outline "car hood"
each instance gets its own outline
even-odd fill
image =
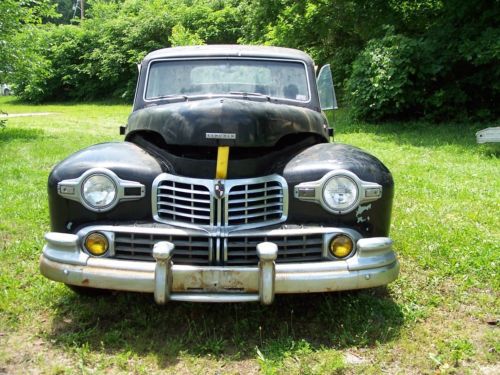
[[[259,102],[241,99],[221,98],[212,98],[203,100],[179,102],[154,106],[135,111],[129,117],[126,133],[126,140],[132,139],[134,133],[147,131],[159,134],[168,145],[216,146],[259,147],[268,147],[273,146],[283,137],[290,134],[313,133],[327,140],[326,120],[322,114],[307,108],[268,102]]]

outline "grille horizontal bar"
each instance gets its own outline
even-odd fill
[[[237,225],[243,226],[248,225],[258,226],[267,222],[280,220],[284,215],[284,206],[285,208],[284,193],[285,188],[280,181],[270,179],[253,183],[251,181],[246,184],[232,186],[228,193],[226,209],[226,222],[228,226]]]

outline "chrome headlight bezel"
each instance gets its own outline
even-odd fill
[[[82,175],[74,179],[67,179],[58,183],[58,194],[65,198],[79,202],[87,209],[94,212],[107,212],[114,208],[120,201],[136,200],[145,197],[145,186],[139,182],[120,179],[114,172],[106,168],[92,168],[83,173]],[[113,199],[104,206],[94,206],[85,196],[84,186],[91,178],[97,176],[102,176],[108,179],[114,187],[115,191]]]
[[[321,190],[321,195],[320,197],[322,206],[328,211],[333,213],[340,214],[344,214],[350,212],[356,208],[359,204],[360,198],[360,184],[351,176],[344,174],[335,174],[330,177],[325,181],[323,182]],[[355,192],[351,194],[355,197],[349,199],[348,204],[344,205],[335,205],[329,201],[328,197],[326,196],[329,185],[335,182],[335,181],[343,180],[351,185],[352,188]]]
[[[382,197],[382,186],[377,183],[364,181],[351,171],[341,169],[328,172],[320,179],[316,181],[312,181],[301,183],[295,186],[294,191],[295,198],[304,201],[308,201],[318,203],[327,211],[331,213],[340,215],[347,214],[355,210],[359,205],[377,200]],[[329,182],[339,178],[345,178],[356,186],[357,192],[355,199],[346,207],[336,208],[331,206],[326,200],[324,196],[325,189]]]
[[[112,175],[108,173],[102,172],[96,173],[91,173],[86,176],[81,183],[80,191],[81,199],[81,203],[87,208],[94,211],[100,212],[109,210],[115,206],[118,202],[118,184],[119,182],[115,180],[116,175]],[[102,205],[99,205],[91,202],[91,198],[87,190],[87,184],[91,183],[92,179],[99,178],[99,177],[104,178],[108,185],[112,190],[112,196],[110,201]]]

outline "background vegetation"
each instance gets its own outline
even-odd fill
[[[357,117],[372,120],[423,118],[432,120],[461,119],[494,120],[499,118],[500,84],[500,0],[465,1],[461,0],[274,0],[122,0],[87,0],[86,20],[72,19],[71,8],[72,0],[35,1],[5,0],[0,7],[1,28],[9,27],[9,32],[0,31],[0,72],[5,80],[13,83],[18,97],[30,101],[118,98],[131,100],[136,80],[136,65],[150,50],[175,45],[209,43],[259,43],[298,48],[308,51],[319,65],[331,63],[341,103],[350,106]]]

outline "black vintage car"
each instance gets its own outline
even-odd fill
[[[148,54],[141,65],[132,113],[123,131],[125,142],[98,144],[75,153],[57,165],[49,176],[48,189],[52,231],[45,236],[46,242],[40,262],[41,272],[50,279],[62,282],[81,292],[96,288],[154,293],[156,302],[176,301],[217,302],[259,301],[269,305],[277,293],[306,293],[367,288],[386,284],[398,277],[399,265],[388,236],[393,195],[393,180],[389,171],[378,159],[355,147],[330,142],[332,133],[323,111],[337,107],[329,65],[323,67],[316,78],[314,63],[308,55],[290,48],[238,46],[204,46],[162,49]]]

